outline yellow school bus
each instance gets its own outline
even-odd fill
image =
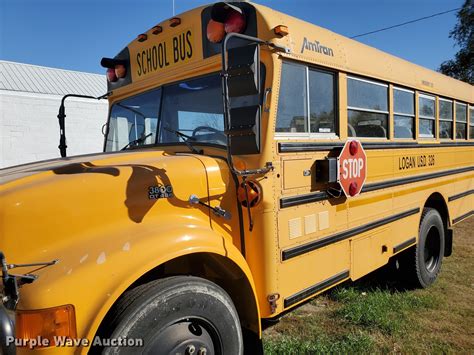
[[[3,285],[0,312],[2,347],[4,352],[37,350],[43,353],[126,353],[134,351],[157,354],[237,354],[259,350],[262,319],[274,319],[308,299],[346,280],[355,280],[393,261],[414,285],[427,288],[439,274],[443,257],[452,254],[452,226],[474,214],[474,87],[268,8],[247,2],[217,3],[198,8],[165,20],[140,35],[114,57],[101,59],[107,70],[110,110],[102,153],[46,161],[1,170],[0,195],[0,243]],[[361,153],[358,181],[347,181],[350,189],[344,188],[343,155]],[[66,151],[65,139],[61,140],[62,154]]]

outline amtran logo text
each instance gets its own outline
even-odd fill
[[[309,41],[305,36],[301,50],[301,53],[304,53],[305,49],[308,50],[318,53],[321,53],[328,56],[334,56],[333,51],[331,48],[324,46],[318,41],[313,41],[315,42]]]

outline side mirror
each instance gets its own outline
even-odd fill
[[[230,138],[230,148],[231,154],[236,155],[257,154],[260,150],[260,106],[256,105],[251,106],[246,106],[230,109],[230,116],[231,118],[229,128],[226,132]]]
[[[228,94],[230,98],[235,97],[259,94],[259,81],[260,71],[257,64],[259,61],[258,54],[259,46],[256,44],[233,48],[228,50],[227,71],[228,78],[227,82],[228,90]]]
[[[227,53],[227,66],[224,70],[226,75],[224,77],[224,92],[227,94],[225,99],[228,104],[227,121],[227,128],[225,133],[230,137],[230,148],[231,154],[235,155],[256,154],[260,152],[260,125],[261,109],[260,105],[261,89],[260,71],[259,48],[258,44],[245,45],[246,46],[229,49]]]

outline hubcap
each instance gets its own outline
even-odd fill
[[[220,354],[221,345],[219,336],[214,327],[206,320],[198,318],[186,318],[171,324],[164,328],[155,335],[150,343],[144,348],[144,353],[153,354],[169,354],[192,355],[209,355]]]

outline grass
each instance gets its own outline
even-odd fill
[[[435,284],[425,290],[406,290],[382,270],[374,273],[354,283],[346,283],[316,298],[282,317],[280,321],[264,331],[264,353],[273,354],[354,353],[382,352],[388,353],[474,353],[474,279],[472,271],[474,264],[474,217],[455,226],[453,255],[444,259],[441,273]]]
[[[430,295],[407,292],[403,292],[384,290],[377,288],[365,291],[354,287],[336,289],[331,295],[334,299],[340,303],[340,307],[333,313],[337,316],[351,324],[359,326],[364,328],[375,329],[385,334],[390,335],[400,334],[408,329],[413,323],[410,317],[411,310],[431,307],[436,303],[436,299]]]

